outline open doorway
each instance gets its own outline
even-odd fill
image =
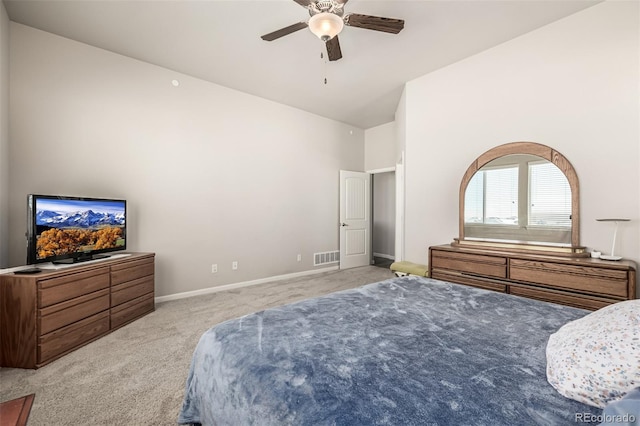
[[[372,220],[371,231],[371,254],[372,252],[371,264],[377,266],[385,268],[389,268],[394,261],[396,257],[395,249],[396,245],[396,174],[394,170],[389,171],[372,172],[371,179]]]

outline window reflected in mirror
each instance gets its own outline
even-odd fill
[[[488,163],[477,171],[468,182],[464,198],[464,232],[465,238],[536,242],[559,244],[571,244],[572,210],[572,197],[570,185],[565,175],[557,166],[543,158],[527,154],[512,154],[500,157]]]

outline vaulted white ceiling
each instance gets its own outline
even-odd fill
[[[397,35],[346,26],[339,37],[343,58],[333,63],[320,57],[325,45],[306,29],[271,42],[262,41],[261,35],[309,18],[307,10],[291,0],[222,1],[218,0],[81,0],[4,0],[9,18],[13,21],[244,92],[262,97],[365,129],[392,121],[405,82],[487,49],[598,3],[591,0],[440,0],[386,1],[352,0],[345,5],[345,12],[405,19],[405,29]]]

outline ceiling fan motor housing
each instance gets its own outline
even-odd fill
[[[344,13],[343,6],[345,5],[334,0],[318,0],[320,1],[313,2],[309,4],[308,8],[310,16],[325,12],[334,14],[341,17],[342,17]]]

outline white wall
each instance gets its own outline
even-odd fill
[[[370,171],[395,167],[396,163],[396,135],[395,122],[391,122],[365,130],[365,157],[364,161],[365,165],[365,170]]]
[[[312,252],[338,250],[339,169],[364,170],[364,131],[350,126],[63,38],[11,22],[11,157],[10,220],[11,264],[21,264],[25,258],[24,242],[26,194],[35,193],[127,198],[128,202],[128,249],[136,251],[151,251],[157,253],[156,296],[166,295],[313,269]],[[239,270],[231,271],[231,261],[239,261]],[[218,263],[219,273],[211,274],[212,263]],[[172,78],[180,81],[180,87],[172,87]],[[296,262],[297,253],[302,255],[302,262]]]
[[[391,258],[395,255],[395,233],[396,219],[395,210],[396,206],[395,193],[395,172],[386,172],[382,173],[377,173],[372,175],[373,200],[372,216],[373,220],[372,245],[372,250],[375,255],[384,255]]]
[[[8,245],[9,241],[8,234],[9,219],[7,214],[8,210],[9,186],[9,37],[9,21],[4,4],[0,1],[0,268],[8,267],[9,261],[9,254]]]
[[[603,217],[625,217],[633,220],[621,226],[617,254],[640,262],[640,171],[639,11],[637,2],[615,1],[599,4],[479,54],[410,82],[406,86],[404,110],[406,130],[406,259],[426,264],[428,246],[449,243],[458,233],[458,193],[463,173],[476,157],[493,146],[514,141],[533,141],[554,147],[568,158],[578,173],[581,191],[581,244],[610,252],[612,227],[594,220]]]
[[[406,149],[406,129],[407,123],[406,100],[406,86],[405,85],[394,116],[395,120],[396,143],[395,156],[397,165],[395,177],[396,183],[396,224],[395,228],[396,236],[395,253],[395,261],[401,261],[406,259],[405,222],[406,200],[406,180],[405,171],[406,161],[404,157]]]
[[[396,147],[395,151],[396,163],[403,163],[403,155],[406,151],[407,129],[407,106],[406,85],[405,85],[395,113],[395,117]]]

